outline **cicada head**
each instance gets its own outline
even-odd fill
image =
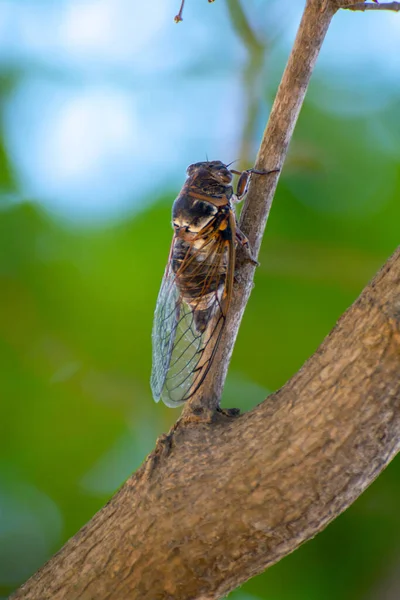
[[[208,161],[204,162],[200,162],[190,165],[187,169],[187,173],[188,177],[195,179],[199,178],[204,180],[211,179],[215,180],[218,183],[223,185],[230,186],[232,182],[233,175],[226,165],[220,161]]]
[[[233,175],[225,164],[220,161],[208,161],[191,164],[187,169],[188,178],[181,192],[174,203],[172,213],[175,230],[185,230],[192,233],[198,233],[211,222],[222,207],[226,210],[231,209],[230,200],[233,194],[232,181]]]

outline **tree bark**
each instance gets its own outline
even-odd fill
[[[168,436],[159,439],[155,450],[110,502],[48,563],[14,595],[12,599],[47,600],[137,600],[213,600],[219,598],[292,551],[320,531],[349,505],[371,483],[398,451],[400,443],[400,248],[343,317],[315,354],[285,386],[249,413],[232,419],[216,412],[210,423],[181,418]]]
[[[241,317],[252,286],[253,268],[239,259],[238,282],[225,338],[211,378],[214,384],[185,408],[182,416],[167,436],[162,436],[143,465],[99,513],[11,598],[33,600],[213,600],[219,598],[314,536],[356,499],[398,451],[400,442],[400,248],[346,313],[310,360],[283,388],[246,415],[231,418],[215,411]],[[297,39],[277,96],[255,166],[260,170],[282,165],[293,130],[320,47],[339,2],[335,0],[308,0]],[[258,251],[278,177],[259,177],[253,182],[240,224],[248,235],[254,250]]]

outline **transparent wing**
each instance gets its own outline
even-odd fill
[[[152,337],[153,347],[153,366],[151,380],[152,391],[156,402],[161,398],[166,405],[172,407],[178,406],[190,398],[198,389],[204,380],[211,365],[222,333],[230,300],[233,277],[233,265],[234,249],[227,247],[227,242],[217,235],[211,240],[205,241],[206,254],[203,247],[201,261],[197,262],[195,252],[184,262],[178,274],[173,273],[170,263],[167,265],[156,305]],[[197,290],[195,294],[186,302],[178,287],[178,276],[180,281],[185,280],[185,289]]]
[[[170,265],[168,263],[163,279],[158,297],[155,311],[152,335],[153,356],[151,380],[151,386],[154,398],[158,402],[162,394],[171,360],[182,308],[182,301],[180,297],[179,291],[175,283],[175,277]]]

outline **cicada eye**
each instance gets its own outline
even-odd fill
[[[225,165],[222,165],[218,167],[218,168],[214,173],[214,177],[224,184],[230,184],[232,180],[232,174],[229,170]]]
[[[205,163],[196,163],[189,165],[186,170],[187,176],[188,176],[192,175],[195,171],[199,170],[199,168]]]

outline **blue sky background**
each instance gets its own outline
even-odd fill
[[[237,156],[241,123],[237,117],[242,108],[241,71],[247,54],[231,27],[225,3],[220,0],[211,5],[204,0],[187,0],[183,23],[176,25],[172,18],[179,8],[177,0],[155,0],[150,3],[127,0],[70,0],[66,1],[3,2],[0,18],[0,69],[23,75],[4,101],[1,114],[7,147],[20,182],[21,196],[38,199],[52,213],[66,219],[93,222],[121,216],[151,202],[151,195],[182,180],[186,165],[207,156],[230,161]],[[391,101],[393,90],[400,78],[400,20],[395,13],[343,13],[335,17],[319,60],[315,76],[324,79],[326,88],[317,98],[321,109],[348,115],[367,113],[374,119],[374,111]],[[271,95],[278,82],[301,15],[302,2],[285,4],[275,1],[246,1],[246,12],[256,31],[275,41],[268,59],[266,74]]]

